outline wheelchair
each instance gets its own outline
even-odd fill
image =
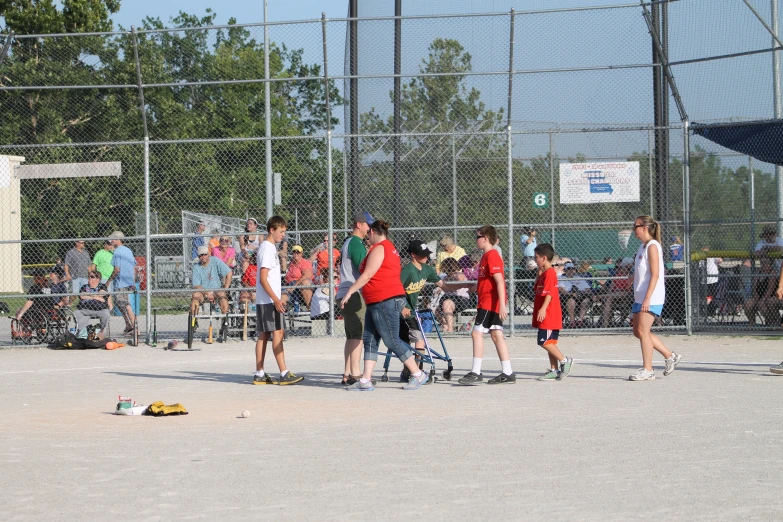
[[[53,308],[47,311],[30,308],[21,319],[13,318],[11,324],[11,336],[13,344],[20,343],[29,345],[34,344],[44,344],[53,343],[57,337],[71,330],[75,331],[77,326],[75,317],[70,308],[65,307],[61,308]]]

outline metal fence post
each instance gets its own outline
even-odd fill
[[[554,137],[551,131],[549,133],[549,151],[550,173],[550,199],[551,231],[551,244],[554,249],[555,247],[555,217],[554,184],[555,186],[554,177]]]
[[[333,215],[332,154],[332,141],[331,112],[329,94],[328,61],[327,38],[327,20],[325,12],[322,13],[323,59],[323,72],[325,95],[326,115],[327,179],[328,233],[327,247],[328,251],[329,273],[327,284],[329,291],[329,320],[328,334],[331,338],[335,336],[335,323],[334,312],[335,304],[334,281],[334,245],[333,236],[334,232]]]
[[[686,330],[688,335],[692,335],[693,331],[692,317],[691,286],[692,282],[691,273],[691,250],[690,237],[691,233],[690,214],[690,139],[689,135],[690,129],[690,121],[687,119],[683,119],[683,197],[684,203],[683,207],[684,213],[684,236],[683,240],[685,265],[685,314]]]
[[[149,140],[143,86],[138,49],[137,36],[135,27],[131,25],[131,31],[137,78],[138,90],[144,137],[144,151],[143,155],[144,167],[144,191],[145,219],[145,248],[146,252],[145,259],[146,296],[145,315],[145,341],[148,345],[151,340],[151,333],[150,329],[152,312],[152,263],[150,219],[151,208],[149,158]]]
[[[509,64],[507,112],[507,151],[508,219],[508,243],[507,247],[509,271],[508,280],[509,322],[510,334],[513,338],[515,331],[515,280],[514,257],[514,239],[513,174],[512,141],[512,126],[511,122],[513,79],[515,11],[512,7],[510,14]]]
[[[268,9],[268,1],[264,0],[264,58],[265,56],[264,71],[265,78],[264,87],[265,137],[265,158],[266,180],[266,219],[269,220],[273,214],[273,181],[272,162],[271,139],[271,107],[269,53],[269,38],[267,21]]]
[[[10,46],[14,36],[14,31],[10,31],[8,35],[1,51],[0,52],[0,65],[4,61],[10,48]]]
[[[653,173],[654,169],[654,154],[653,150],[654,146],[654,135],[653,129],[648,129],[648,156],[649,184],[648,188],[649,192],[650,206],[649,215],[655,218],[654,189]]]
[[[453,215],[453,234],[454,240],[458,245],[458,211],[457,176],[456,150],[455,145],[455,137],[453,134],[451,138],[452,152],[452,193]]]
[[[749,168],[750,199],[750,206],[751,228],[749,251],[753,257],[756,236],[755,227],[755,176],[753,170],[753,160],[752,156],[748,156]],[[755,268],[755,261],[751,267]]]

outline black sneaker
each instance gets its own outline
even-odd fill
[[[304,380],[304,376],[298,376],[289,371],[285,376],[279,379],[279,385],[292,385],[300,383]]]
[[[489,384],[513,383],[515,383],[516,379],[515,374],[509,375],[502,373],[487,382]]]
[[[262,378],[257,375],[254,375],[253,384],[256,385],[275,385],[279,384],[278,380],[273,378],[269,374],[265,374]]]
[[[408,383],[409,380],[411,375],[409,370],[406,368],[404,368],[401,373],[399,378],[399,382],[404,383]]]
[[[477,374],[471,371],[462,378],[458,379],[458,383],[462,385],[477,385],[483,381],[483,378],[481,374]]]

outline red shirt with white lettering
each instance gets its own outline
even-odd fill
[[[394,245],[390,240],[386,239],[372,246],[359,268],[360,273],[364,272],[367,260],[370,258],[370,252],[376,248],[382,248],[384,251],[384,258],[380,267],[377,271],[361,290],[366,304],[369,305],[376,303],[395,297],[400,296],[404,297],[406,294],[400,278],[401,268],[400,256]]]
[[[557,275],[555,269],[550,267],[537,277],[534,287],[535,291],[532,325],[535,328],[550,330],[562,330],[562,311],[557,283]],[[545,319],[539,323],[537,319],[538,313],[542,306],[547,295],[551,295],[551,301],[547,307]]]
[[[493,275],[499,273],[504,275],[504,263],[499,253],[492,248],[483,255],[479,264],[478,271],[477,289],[478,297],[478,308],[499,313],[500,309],[499,295],[497,285]]]

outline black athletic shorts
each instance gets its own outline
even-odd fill
[[[260,304],[256,306],[257,333],[272,332],[279,330],[283,330],[284,326],[284,321],[283,316],[275,307],[273,303],[267,304]]]
[[[487,310],[479,308],[477,312],[474,325],[474,329],[483,333],[488,333],[492,330],[503,330],[503,322],[497,312]]]

